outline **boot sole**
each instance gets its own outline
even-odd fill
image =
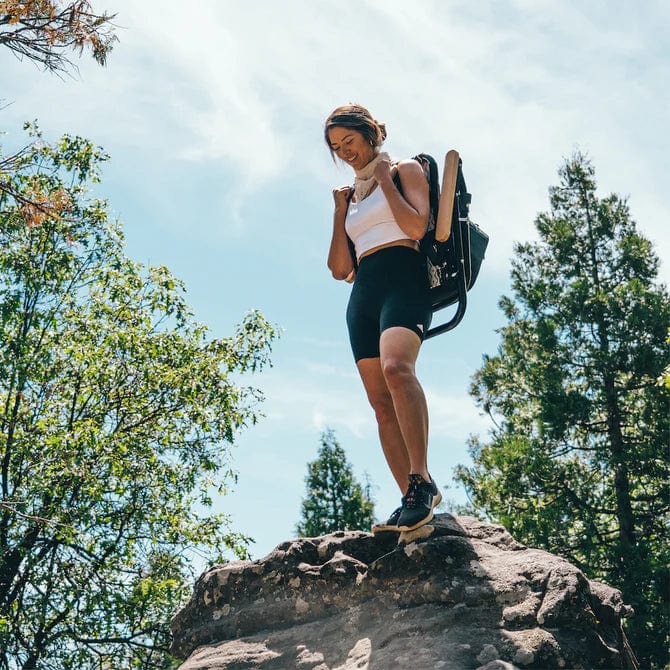
[[[402,531],[396,526],[388,526],[386,525],[381,527],[372,527],[371,531],[373,535],[380,535],[386,533],[394,533],[396,534]]]

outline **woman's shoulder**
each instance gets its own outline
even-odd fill
[[[423,169],[418,161],[412,158],[408,158],[406,159],[402,159],[396,162],[399,171],[402,173],[420,172],[423,173]]]
[[[408,184],[419,179],[425,179],[425,175],[422,166],[415,159],[410,158],[401,160],[396,163],[398,175],[403,182],[409,180]]]

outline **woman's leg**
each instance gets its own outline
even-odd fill
[[[410,459],[403,435],[399,426],[393,399],[387,385],[379,358],[365,358],[358,361],[357,366],[367,394],[368,399],[375,413],[381,445],[388,465],[403,495],[407,488],[408,476],[410,472]]]
[[[416,377],[414,368],[420,345],[420,338],[412,331],[403,327],[393,327],[385,330],[380,339],[380,358],[358,360],[358,367],[371,403],[375,411],[382,445],[388,463],[403,495],[402,507],[394,511],[387,522],[375,526],[372,532],[393,531],[409,531],[424,525],[433,518],[434,508],[443,499],[427,470],[428,411],[424,393]]]
[[[409,485],[403,499],[403,504],[395,526],[400,531],[411,531],[429,522],[433,517],[435,508],[443,497],[432,480],[427,469],[428,411],[424,393],[415,373],[415,364],[421,342],[419,336],[409,328],[401,327],[391,327],[383,331],[380,340],[380,363],[386,383],[392,398],[399,428],[405,443],[410,463]]]
[[[415,332],[403,327],[392,327],[383,331],[380,340],[380,367],[387,388],[392,400],[397,425],[403,440],[409,462],[409,472],[421,475],[427,483],[431,481],[427,468],[428,417],[426,398],[415,373],[415,364],[422,341]]]
[[[404,493],[407,486],[407,474],[412,473],[421,474],[426,481],[430,481],[427,465],[428,413],[425,395],[415,373],[415,364],[421,343],[419,337],[407,328],[393,327],[384,331],[380,339],[380,358],[367,358],[359,360],[357,364],[368,398],[375,412],[382,446],[387,462],[400,489]]]

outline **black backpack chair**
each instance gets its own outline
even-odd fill
[[[430,328],[425,335],[426,339],[431,338],[455,328],[464,317],[467,306],[467,294],[477,279],[489,240],[488,235],[469,219],[469,210],[471,195],[467,190],[460,157],[454,149],[446,154],[442,188],[438,194],[438,169],[433,158],[425,154],[415,157],[423,167],[429,182],[431,209],[432,214],[426,234],[419,244],[426,257],[430,281],[433,313],[455,304],[456,310],[451,319],[444,323]]]

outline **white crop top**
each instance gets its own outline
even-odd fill
[[[397,224],[381,187],[377,186],[372,193],[360,202],[350,202],[345,221],[345,230],[354,244],[357,258],[358,260],[367,251],[378,246],[402,239],[411,239]]]

